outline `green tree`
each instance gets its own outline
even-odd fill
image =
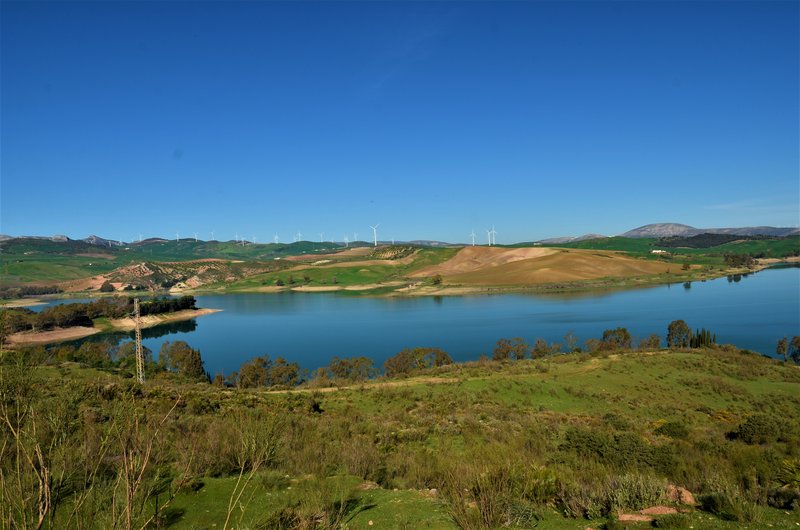
[[[76,360],[80,362],[85,363],[91,366],[107,366],[111,364],[112,360],[112,356],[111,345],[104,342],[83,342],[75,354]]]
[[[776,354],[782,356],[785,363],[788,359],[788,338],[783,336],[778,342],[776,348]]]
[[[166,369],[186,376],[193,379],[198,379],[205,378],[204,364],[199,351],[192,348],[184,341],[176,341],[172,343],[166,341],[162,346],[159,353],[159,363]]]
[[[574,352],[578,347],[578,339],[576,335],[570,330],[564,337],[565,342],[567,350],[567,352]]]
[[[546,341],[541,338],[537,338],[531,351],[531,355],[533,359],[545,357],[548,354],[550,350]]]
[[[372,359],[365,357],[340,358],[336,356],[331,361],[328,367],[328,370],[334,378],[350,381],[358,381],[365,380],[375,375],[376,369],[374,368]]]
[[[519,336],[511,339],[507,339],[503,338],[499,339],[493,351],[493,360],[504,360],[514,358],[512,359],[520,360],[525,359],[530,348],[527,342]]]
[[[299,383],[300,377],[300,368],[298,363],[294,362],[290,363],[280,356],[275,359],[269,372],[269,384],[272,386],[278,385],[283,386],[293,386]]]
[[[675,320],[668,325],[667,336],[667,343],[669,348],[684,348],[689,347],[692,334],[691,330],[684,320]]]
[[[790,343],[789,352],[789,356],[795,364],[800,364],[800,336],[793,336]]]
[[[135,371],[136,369],[136,361],[135,356],[136,350],[136,346],[135,342],[131,341],[120,346],[115,355],[115,360],[119,365],[120,368]],[[144,345],[142,349],[145,362],[146,365],[152,362],[152,351]]]
[[[614,350],[621,349],[630,349],[632,339],[630,334],[626,328],[622,327],[617,327],[619,328],[604,331],[602,338],[602,349]]]
[[[254,388],[266,386],[270,383],[270,371],[272,367],[272,363],[267,354],[263,356],[256,357],[247,361],[241,365],[236,382],[237,387],[242,388]]]
[[[645,351],[656,350],[660,349],[661,345],[661,337],[656,334],[652,334],[647,337],[641,340],[639,344],[639,349]]]
[[[452,364],[452,360],[448,353],[438,348],[422,348],[404,349],[396,355],[388,359],[384,364],[384,371],[386,375],[390,377],[402,374],[407,374],[416,370]]]
[[[704,328],[696,331],[692,336],[690,340],[690,344],[692,348],[710,347],[716,344],[716,334],[712,335],[710,331],[709,331]]]

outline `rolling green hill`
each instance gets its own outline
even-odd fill
[[[239,528],[520,528],[579,529],[612,525],[616,516],[658,506],[655,522],[629,523],[625,528],[796,528],[800,521],[797,473],[800,467],[800,371],[797,367],[754,355],[721,349],[711,350],[570,354],[518,361],[488,361],[444,366],[397,379],[335,382],[340,389],[308,387],[297,390],[225,389],[162,372],[140,387],[128,379],[131,367],[100,371],[66,363],[29,365],[38,356],[0,357],[0,389],[27,413],[18,424],[19,439],[3,431],[9,452],[0,459],[0,478],[21,469],[21,482],[9,481],[1,493],[0,518],[20,522],[36,519],[36,470],[47,469],[60,493],[50,527],[65,527],[71,516],[88,523],[87,529],[117,526],[127,506],[124,496],[113,496],[114,484],[125,484],[124,463],[129,460],[140,479],[132,494],[132,519],[138,528],[155,514],[159,525],[170,528]],[[16,449],[34,450],[46,446],[42,464],[28,465]],[[678,501],[673,486],[689,489],[697,504]],[[30,436],[44,411],[54,421]]]

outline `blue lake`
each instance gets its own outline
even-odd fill
[[[780,336],[800,334],[800,267],[772,268],[736,279],[730,278],[634,290],[574,295],[498,295],[459,297],[381,298],[352,297],[321,293],[197,295],[198,307],[220,309],[224,311],[189,321],[146,330],[144,344],[156,354],[165,340],[183,340],[200,350],[207,369],[212,375],[237,370],[244,361],[259,355],[282,356],[310,369],[326,365],[333,356],[370,356],[379,367],[384,360],[406,347],[431,346],[444,349],[456,360],[474,360],[491,352],[498,338],[522,337],[532,344],[537,338],[564,343],[563,336],[571,331],[582,342],[588,338],[599,338],[605,328],[626,327],[637,341],[654,332],[664,337],[670,321],[683,318],[692,328],[705,328],[716,334],[719,343],[728,343],[771,355]]]

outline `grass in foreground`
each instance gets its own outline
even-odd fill
[[[2,520],[29,521],[37,516],[37,469],[49,470],[58,505],[50,528],[68,526],[70,512],[88,528],[127,527],[127,510],[138,527],[157,511],[161,526],[180,528],[221,528],[226,518],[233,527],[386,528],[532,528],[596,528],[616,512],[634,513],[655,503],[690,510],[672,522],[699,528],[795,528],[800,519],[784,467],[800,464],[800,369],[765,358],[718,349],[684,352],[573,354],[521,361],[471,363],[445,366],[405,379],[374,381],[324,393],[312,388],[281,392],[220,389],[204,383],[189,383],[164,373],[141,387],[118,375],[81,368],[74,364],[29,368],[6,356],[0,366],[0,395],[5,419],[0,470],[3,484]],[[668,483],[689,488],[702,505],[694,508],[679,506],[664,495]],[[17,448],[34,454],[41,449],[43,466],[30,467],[21,459],[21,482],[16,482]],[[130,503],[112,491],[125,486],[134,488]],[[132,462],[138,482],[125,473],[124,461]]]

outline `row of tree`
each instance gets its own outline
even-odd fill
[[[281,387],[295,386],[309,379],[308,371],[301,369],[298,363],[286,361],[282,356],[271,361],[269,355],[263,355],[249,360],[242,364],[239,370],[230,374],[227,378],[218,373],[213,380],[216,386],[233,386],[238,388]],[[318,369],[314,375],[315,382],[322,385],[334,382],[360,382],[377,376],[379,372],[371,358],[364,356],[344,358],[334,356],[327,366]],[[412,373],[419,370],[451,364],[452,360],[448,353],[438,348],[419,347],[421,348],[405,349],[384,362],[384,374],[390,377]]]
[[[217,374],[214,379],[214,385],[219,386],[231,385],[240,388],[251,388],[275,386],[294,386],[303,381],[299,364],[295,362],[290,363],[282,357],[277,357],[273,362],[268,355],[264,355],[247,361],[241,366],[238,372],[234,372],[225,380],[221,374]]]
[[[123,318],[132,314],[133,310],[133,298],[120,296],[102,298],[86,303],[71,303],[55,305],[44,309],[37,313],[28,309],[20,308],[0,310],[0,336],[22,331],[35,330],[47,330],[59,327],[85,326],[89,327],[93,325],[92,320],[98,318]],[[196,308],[196,300],[192,295],[173,298],[158,298],[143,301],[140,305],[140,315],[161,314]]]
[[[790,341],[787,336],[780,339],[779,340],[776,347],[776,353],[783,357],[784,361],[788,362],[790,358],[795,364],[800,364],[800,336],[794,335]]]
[[[40,364],[64,362],[75,362],[99,369],[120,369],[133,375],[136,369],[135,350],[135,343],[131,341],[121,344],[100,340],[86,340],[79,345],[67,344],[58,344],[47,347],[41,346],[28,348],[24,351],[27,357]],[[146,371],[150,375],[162,372],[169,372],[194,380],[209,380],[200,351],[193,348],[184,341],[165,341],[159,351],[158,362],[154,362],[152,352],[149,348],[143,347]]]
[[[0,299],[6,299],[19,298],[29,296],[34,296],[63,293],[62,289],[54,285],[49,286],[22,286],[16,287],[0,286]]]
[[[753,268],[755,265],[755,258],[747,254],[724,254],[723,258],[725,263],[730,267],[735,268]]]

